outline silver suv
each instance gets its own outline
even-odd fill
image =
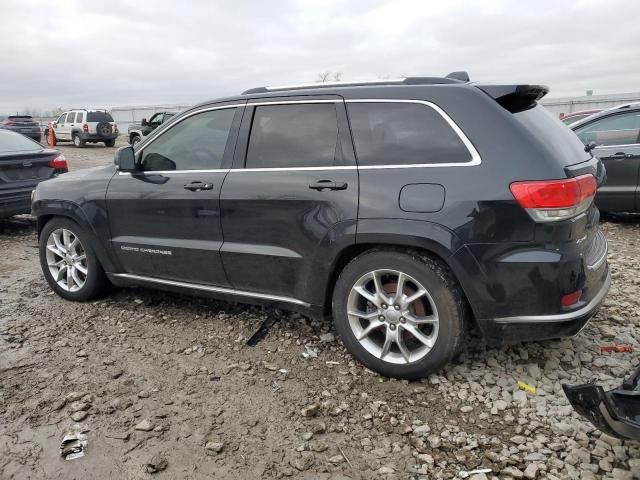
[[[79,109],[64,112],[57,120],[52,123],[56,142],[61,141],[72,141],[75,146],[80,148],[85,146],[86,143],[95,143],[104,142],[105,146],[109,147],[113,147],[119,132],[118,131],[117,125],[111,115],[106,110],[95,110]],[[47,141],[49,141],[49,130],[47,127],[45,134]]]

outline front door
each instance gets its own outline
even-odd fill
[[[233,157],[233,150],[243,108],[226,104],[185,113],[183,119],[147,143],[142,151],[135,153],[141,171],[132,173],[118,173],[110,182],[107,193],[107,204],[113,249],[126,273],[140,276],[222,286],[228,284],[221,263],[219,250],[222,243],[222,234],[220,222],[219,193]]]
[[[640,110],[616,112],[608,116],[597,119],[576,129],[576,134],[586,144],[593,142],[597,145],[592,153],[601,159],[606,167],[607,179],[605,185],[599,188],[596,200],[598,207],[604,211],[633,211],[638,209],[640,205],[637,199],[638,193],[638,179],[640,168]]]
[[[284,297],[318,305],[324,301],[324,291],[313,286],[324,283],[316,280],[326,277],[338,252],[347,244],[354,243],[358,203],[358,177],[342,99],[327,97],[301,99],[297,97],[248,102],[240,133],[234,166],[225,180],[221,194],[222,224],[225,240],[220,254],[231,285],[236,289]]]

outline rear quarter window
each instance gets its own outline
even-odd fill
[[[354,102],[348,104],[348,113],[359,165],[401,165],[466,163],[472,161],[472,155],[459,136],[439,112],[430,106],[418,103]]]
[[[591,155],[584,151],[584,146],[577,136],[553,114],[543,106],[537,105],[536,107],[517,113],[512,116],[531,134],[540,140],[554,152],[554,156],[563,165],[570,165],[586,161],[590,159]]]
[[[34,152],[42,150],[42,146],[36,142],[20,134],[4,130],[0,130],[0,155],[18,152]]]

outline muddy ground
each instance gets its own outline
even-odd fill
[[[640,271],[639,218],[617,218],[602,224],[609,238],[613,286],[602,310],[583,332],[573,339],[519,345],[502,349],[488,349],[476,341],[469,342],[460,362],[425,381],[409,383],[381,378],[354,362],[332,337],[330,324],[314,323],[296,314],[143,290],[115,290],[106,298],[90,303],[68,303],[50,292],[38,263],[34,220],[27,215],[0,222],[0,478],[207,478],[226,479],[281,478],[461,478],[461,472],[481,468],[492,469],[471,478],[629,478],[640,473],[640,445],[602,435],[571,410],[562,392],[561,383],[596,381],[613,388],[638,363],[637,353],[599,353],[600,344],[627,343],[640,352]],[[82,149],[60,146],[73,169],[110,162],[115,151],[99,145]],[[67,462],[59,457],[60,440],[67,430],[85,431],[89,445],[84,457]],[[281,320],[254,349],[244,345],[263,319],[275,316]],[[535,396],[518,390],[518,379],[538,387]],[[305,344],[317,349],[318,358],[304,358]]]

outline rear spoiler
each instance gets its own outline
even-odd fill
[[[538,100],[545,96],[549,91],[548,87],[540,85],[482,85],[476,84],[474,85],[490,96],[500,105],[511,113],[517,113],[535,107]]]

